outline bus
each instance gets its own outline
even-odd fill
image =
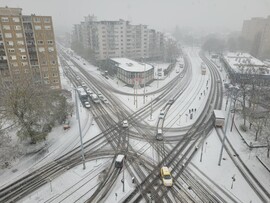
[[[214,119],[214,125],[217,127],[223,127],[225,123],[225,117],[223,113],[223,111],[219,110],[215,110],[213,111]]]
[[[81,101],[83,102],[88,101],[88,95],[83,87],[79,86],[78,85],[77,90],[78,94]]]
[[[123,166],[123,164],[125,156],[126,155],[120,154],[118,155],[117,156],[115,162],[115,168],[122,168]]]
[[[203,61],[201,64],[201,74],[204,75],[206,74],[206,65]]]

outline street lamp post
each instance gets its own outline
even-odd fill
[[[144,95],[143,98],[144,96],[143,103],[144,105],[145,103],[145,85],[146,81],[145,80],[146,80],[145,75],[146,77],[145,71],[146,73],[146,64],[144,62]]]
[[[78,105],[77,93],[77,89],[75,87],[74,91],[75,89],[75,99],[76,107],[76,111],[78,122],[79,128],[80,140],[81,146],[81,150],[83,165],[83,169],[85,169],[86,168],[85,163],[84,149],[83,146],[82,133],[81,128],[80,117]]]
[[[179,116],[179,124],[178,125],[180,126],[181,114]]]
[[[230,101],[229,108],[227,115],[227,121],[225,127],[224,136],[222,140],[222,144],[220,153],[218,165],[220,166],[221,165],[221,161],[224,147],[224,144],[226,139],[227,133],[226,134],[228,125],[229,121],[228,123],[229,119],[230,111],[232,103],[232,100],[231,95],[233,90],[234,92],[234,87],[231,88],[230,99],[229,97]]]
[[[232,179],[231,189],[233,189],[233,185],[236,180],[235,175],[234,176],[233,174]]]

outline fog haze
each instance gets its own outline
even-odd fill
[[[52,15],[56,30],[60,30],[71,31],[73,24],[79,23],[84,20],[84,16],[91,14],[96,16],[98,20],[117,20],[122,19],[131,21],[134,24],[144,24],[148,25],[152,28],[157,29],[161,31],[170,30],[176,26],[183,27],[189,27],[195,29],[199,29],[203,28],[209,30],[209,32],[216,31],[221,31],[221,29],[226,29],[232,31],[236,30],[241,30],[243,20],[253,17],[267,17],[270,13],[270,0],[166,0],[79,0],[12,0],[1,0],[1,6],[15,7],[19,7],[23,9],[23,14]]]

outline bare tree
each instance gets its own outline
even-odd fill
[[[70,109],[68,106],[66,98],[62,96],[60,91],[53,90],[46,87],[42,85],[34,84],[31,82],[23,81],[25,82],[15,82],[8,87],[3,87],[3,91],[1,99],[2,108],[2,112],[7,118],[18,126],[18,135],[22,138],[30,138],[30,143],[35,143],[41,139],[45,139],[48,133],[56,121],[61,122],[64,118]]]

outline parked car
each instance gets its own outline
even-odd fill
[[[68,120],[66,120],[63,125],[63,129],[66,130],[70,128],[70,121]]]
[[[90,97],[92,93],[93,95],[93,92],[88,88],[87,87],[86,91],[89,95]]]
[[[89,102],[88,101],[84,102],[85,109],[86,108],[90,108],[91,106]]]

